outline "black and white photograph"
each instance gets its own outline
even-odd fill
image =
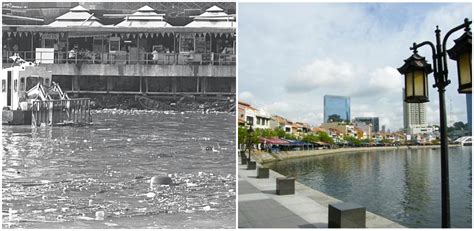
[[[2,130],[2,228],[16,229],[47,228],[61,229],[82,228],[104,229],[145,228],[181,229],[198,228],[236,228],[236,97],[237,11],[235,2],[131,2],[2,2]]]

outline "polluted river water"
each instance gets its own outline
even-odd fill
[[[32,128],[28,126],[3,126],[2,175],[2,218],[3,228],[235,228],[235,114],[220,113],[120,110],[108,109],[93,112],[94,125],[83,127],[48,127]],[[150,179],[155,176],[172,178],[172,184],[150,186]]]

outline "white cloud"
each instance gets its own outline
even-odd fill
[[[255,97],[254,96],[251,92],[247,91],[246,91],[239,93],[239,100],[250,104],[256,103],[254,101]]]
[[[314,90],[318,88],[340,88],[351,80],[354,76],[354,72],[353,68],[350,63],[342,62],[336,62],[330,59],[326,58],[327,59],[316,59],[308,65],[306,65],[299,69],[294,77],[288,78],[285,86],[288,92],[296,92],[300,93]]]
[[[272,113],[279,114],[291,120],[307,122],[317,125],[322,122],[323,104],[323,96],[329,94],[351,96],[352,117],[359,116],[376,116],[393,131],[403,126],[402,97],[403,78],[396,69],[403,64],[403,60],[412,54],[409,48],[413,42],[420,42],[426,40],[435,41],[434,30],[436,25],[440,26],[443,35],[450,29],[463,22],[464,17],[471,17],[471,3],[382,3],[378,4],[366,3],[327,3],[297,3],[247,4],[241,3],[239,7],[239,91],[252,93],[255,107],[267,108]],[[454,62],[449,62],[449,73],[452,84],[447,87],[446,97],[452,99],[452,113],[448,112],[449,119],[466,121],[466,113],[465,96],[457,93],[456,67]],[[428,123],[433,124],[439,123],[438,97],[436,89],[431,88],[434,78],[430,74],[429,85],[430,102],[427,117]],[[430,49],[422,48],[418,51],[432,63]],[[452,47],[452,40],[461,35],[458,33],[451,36],[448,47]]]

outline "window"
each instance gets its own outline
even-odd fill
[[[6,92],[6,80],[2,80],[2,92]]]
[[[195,42],[194,34],[182,34],[180,38],[180,52],[189,52],[194,51],[194,40]]]
[[[44,41],[45,43],[44,48],[54,48],[54,44],[56,43],[56,39],[45,39]]]
[[[49,88],[50,82],[49,84],[49,80],[47,77],[45,80],[45,86],[48,86]]]
[[[254,118],[249,116],[247,116],[246,121],[247,124],[252,125],[253,125],[253,122]]]
[[[25,78],[23,77],[21,78],[20,79],[20,88],[19,86],[20,90],[20,91],[24,91],[25,89]]]
[[[16,93],[17,89],[17,81],[15,78],[14,83],[14,90]]]
[[[109,47],[109,51],[112,52],[116,51],[120,51],[120,38],[118,37],[112,37],[110,38]]]

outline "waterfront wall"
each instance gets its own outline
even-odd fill
[[[384,151],[395,150],[420,149],[427,148],[440,148],[440,145],[427,145],[423,146],[400,146],[378,147],[350,148],[328,149],[311,150],[299,151],[281,151],[277,153],[271,153],[259,151],[252,152],[252,156],[255,160],[261,164],[263,164],[290,159],[307,157],[324,155],[335,154],[353,153],[370,152]],[[458,145],[449,145],[452,146],[460,146]]]

